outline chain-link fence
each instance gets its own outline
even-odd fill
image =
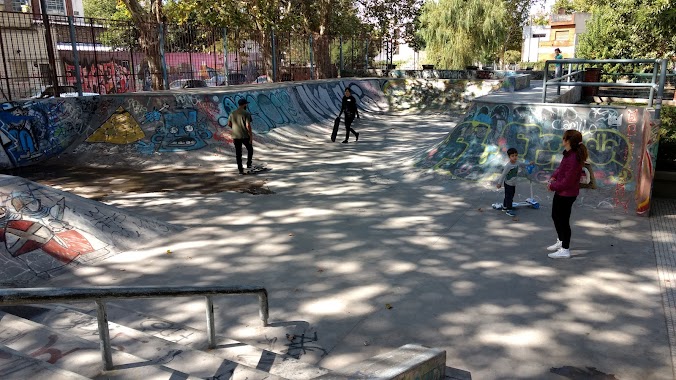
[[[165,88],[177,88],[247,84],[277,81],[293,81],[358,75],[363,76],[391,68],[392,44],[365,36],[325,36],[267,32],[209,27],[201,25],[135,25],[131,22],[77,17],[14,12],[0,12],[0,96],[4,101],[20,99],[54,96],[57,91],[61,96],[75,96],[80,92],[102,94],[148,91],[153,89],[153,78]],[[157,47],[142,46],[143,34],[153,36]]]

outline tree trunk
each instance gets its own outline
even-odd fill
[[[139,42],[143,52],[145,53],[147,58],[152,81],[152,86],[153,90],[160,90],[165,89],[160,51],[159,28],[159,24],[149,23],[139,24],[140,34]]]
[[[154,90],[160,90],[164,89],[164,85],[160,52],[160,39],[159,24],[163,21],[162,6],[161,0],[150,0],[150,11],[148,11],[140,4],[138,0],[122,0],[130,13],[133,21],[138,27],[140,32],[139,41],[142,51],[146,54],[152,77],[152,86]]]
[[[325,35],[319,33],[315,33],[314,38],[314,54],[316,70],[317,75],[316,79],[322,79],[331,78],[332,68],[330,57],[330,51],[329,46],[330,42],[329,38]]]

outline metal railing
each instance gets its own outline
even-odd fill
[[[208,348],[215,348],[216,344],[214,315],[213,308],[213,296],[222,295],[257,295],[259,300],[259,313],[264,326],[268,326],[269,310],[267,289],[257,286],[140,286],[124,287],[112,286],[108,287],[84,288],[32,288],[4,289],[0,290],[0,306],[27,304],[37,304],[94,300],[97,306],[97,318],[104,370],[113,370],[113,364],[106,307],[106,300],[113,299],[155,298],[172,297],[205,296],[206,300],[206,311],[208,342]]]
[[[655,92],[657,90],[657,102],[656,109],[661,108],[661,103],[664,91],[667,73],[667,60],[659,59],[620,59],[598,60],[576,59],[562,59],[558,60],[547,60],[545,63],[545,80],[543,86],[542,102],[546,104],[547,86],[553,86],[557,87],[557,93],[560,93],[560,86],[579,87],[614,87],[637,88],[647,88],[650,90],[649,99],[649,106],[653,107]],[[596,81],[580,81],[580,78],[585,71],[585,65],[604,65],[607,64],[619,64],[634,65],[638,64],[653,65],[650,83],[611,83]],[[568,65],[568,74],[548,80],[550,71],[548,67],[552,64]],[[572,77],[575,81],[569,81]],[[574,70],[573,65],[577,65]],[[634,73],[638,74],[646,75],[642,73]]]

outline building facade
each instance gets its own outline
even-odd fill
[[[592,15],[588,13],[579,13],[567,14],[560,12],[561,13],[551,15],[547,26],[530,25],[523,27],[523,37],[522,62],[541,62],[550,59],[554,59],[554,50],[559,47],[564,58],[575,58],[576,49],[578,42],[578,36],[586,32],[586,24]]]

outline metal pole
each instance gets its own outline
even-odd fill
[[[218,86],[218,78],[217,61],[216,42],[216,34],[215,29],[211,29],[213,42],[213,51],[214,61],[215,81],[215,86]]]
[[[273,82],[277,82],[277,56],[276,37],[273,29],[272,28],[271,33],[272,57],[272,76],[273,74],[272,80]]]
[[[211,295],[205,296],[206,302],[206,311],[207,325],[208,343],[208,347],[211,349],[216,348],[215,328],[214,314],[213,309],[213,301]]]
[[[2,34],[2,32],[3,28],[0,28],[0,49],[2,56],[3,65],[6,85],[7,87],[7,97],[6,101],[11,101],[12,99],[11,89],[9,81],[9,76],[5,51],[4,44],[4,40]]]
[[[543,84],[542,103],[546,103],[547,79],[548,81],[548,61],[546,61],[545,64],[544,73]]]
[[[68,16],[71,44],[73,52],[73,59],[75,72],[76,82],[76,87],[78,92],[78,96],[83,96],[81,73],[79,61],[79,53],[77,49],[76,34],[75,35],[74,16]]]
[[[660,80],[658,89],[656,102],[655,109],[655,118],[660,120],[660,115],[661,111],[665,84],[666,80],[667,64],[667,60],[663,59],[659,60],[661,64],[660,65]]]
[[[659,64],[660,60],[656,60],[656,61],[653,68],[653,74],[651,83],[654,85],[657,84],[658,62]],[[650,87],[649,100],[649,107],[653,107],[654,91],[654,87]]]
[[[259,309],[260,317],[263,322],[263,327],[268,326],[269,315],[269,311],[268,296],[267,292],[264,288],[262,292],[258,294],[259,302]]]
[[[369,43],[369,39],[367,38],[366,40],[364,56],[365,62],[364,60],[365,66],[365,75],[368,75],[368,59]]]
[[[165,57],[164,46],[164,24],[160,22],[159,27],[159,40],[160,46],[159,46],[161,62],[162,66],[162,72],[164,84],[164,89],[169,89],[169,86],[167,70]]]
[[[97,312],[98,328],[100,340],[100,344],[102,353],[103,367],[105,371],[112,370],[113,368],[113,363],[110,345],[110,340],[107,315],[105,301],[101,299],[96,299],[95,302],[97,306]]]
[[[49,17],[47,13],[47,9],[46,0],[40,0],[40,3],[42,14],[43,23],[45,28],[45,36],[47,48],[48,58],[50,66],[50,74],[52,78],[52,84],[54,88],[54,97],[60,97],[60,93],[58,85],[58,80],[56,64],[55,56],[50,24]]]
[[[227,48],[227,28],[223,28],[223,41],[224,59],[224,63],[225,85],[229,87],[229,64]]]
[[[95,83],[94,87],[99,94],[101,93],[100,89],[100,85],[99,76],[100,75],[98,67],[98,62],[96,50],[96,40],[94,32],[93,19],[90,18],[90,29],[93,45],[94,43],[94,68],[96,75],[95,74],[95,79],[96,83]],[[91,74],[91,69],[90,72]]]
[[[135,66],[134,55],[133,46],[131,42],[131,40],[129,45],[130,55],[130,59],[131,65],[130,70],[132,81],[131,81],[133,85],[133,92],[137,91],[136,78]],[[126,93],[126,88],[125,91]]]
[[[314,78],[314,67],[313,44],[313,38],[311,34],[309,38],[310,46],[310,70],[311,68],[310,75],[310,79],[313,80]]]
[[[343,43],[342,34],[339,38],[339,67],[338,76],[340,79],[343,69]]]

